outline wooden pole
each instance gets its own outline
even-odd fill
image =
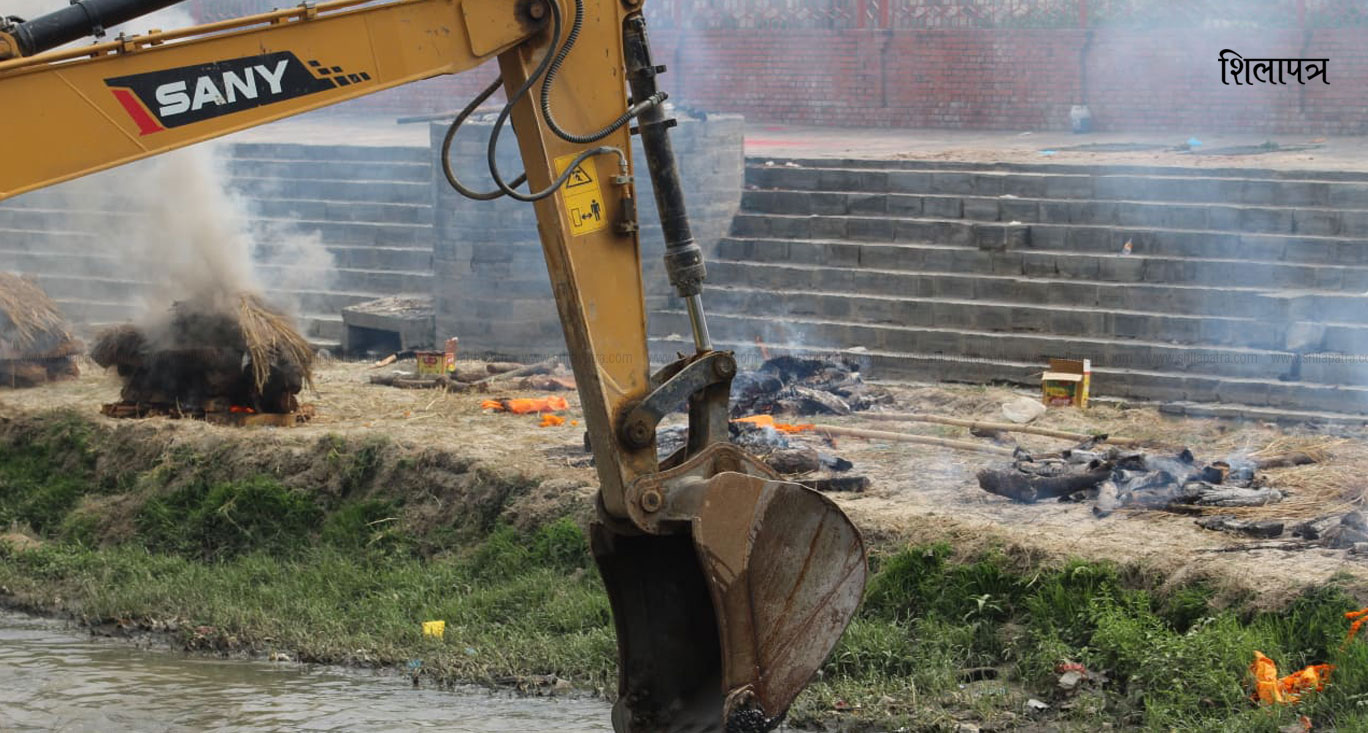
[[[991,431],[1024,433],[1073,440],[1079,442],[1091,439],[1098,436],[1087,434],[1007,423],[997,423],[971,420],[934,415],[913,413],[879,413],[868,412],[858,414],[862,418],[881,421],[914,422],[933,423]],[[1105,442],[1121,446],[1135,446],[1143,443],[1138,439],[1112,436],[1108,436]]]
[[[832,436],[844,436],[930,445],[946,448],[1010,457],[1014,455],[1014,450],[1005,447],[903,433],[852,428],[830,425],[818,424],[813,426],[816,432]]]

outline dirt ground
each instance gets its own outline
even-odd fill
[[[975,471],[1006,460],[997,456],[919,445],[844,437],[831,441],[808,432],[795,440],[854,461],[853,473],[869,476],[873,486],[863,494],[832,494],[871,540],[946,541],[968,554],[992,545],[1035,563],[1081,558],[1133,564],[1172,583],[1207,578],[1231,597],[1252,593],[1270,606],[1338,574],[1348,575],[1352,589],[1368,590],[1368,559],[1328,549],[1288,549],[1293,540],[1252,540],[1198,528],[1192,517],[1156,511],[1123,510],[1105,519],[1094,518],[1089,504],[1017,504],[978,489]],[[539,418],[482,411],[479,403],[490,397],[539,396],[515,391],[461,394],[370,385],[369,375],[385,372],[354,363],[329,363],[316,374],[317,392],[304,398],[318,409],[313,421],[298,428],[232,428],[158,418],[173,430],[231,435],[267,431],[283,442],[307,445],[330,433],[357,438],[379,433],[405,446],[437,447],[461,457],[542,478],[541,486],[555,487],[588,502],[596,479],[584,451],[578,396],[562,392],[572,406],[562,427],[539,427]],[[1053,409],[1032,425],[1082,432],[1100,432],[1147,440],[1155,453],[1189,447],[1201,462],[1240,456],[1272,446],[1276,450],[1307,448],[1327,454],[1321,464],[1266,471],[1271,486],[1292,492],[1284,502],[1266,507],[1222,512],[1253,518],[1298,520],[1346,511],[1363,503],[1368,472],[1368,435],[1339,428],[1283,427],[1270,423],[1239,423],[1164,416],[1153,407],[1108,403],[1082,411],[1073,408]],[[1028,392],[998,387],[889,384],[898,404],[883,409],[1002,421],[1001,404]],[[101,421],[100,404],[118,399],[118,379],[87,363],[82,378],[27,390],[0,392],[0,416],[54,408],[72,408]],[[988,443],[962,428],[871,420],[858,414],[845,417],[803,418],[792,420],[913,433]],[[1068,447],[1068,440],[1019,434],[1019,443],[1028,450],[1045,451]]]

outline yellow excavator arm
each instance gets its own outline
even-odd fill
[[[591,528],[591,544],[611,601],[619,642],[620,684],[612,721],[618,733],[654,731],[771,730],[831,651],[858,606],[866,574],[861,536],[830,499],[778,477],[728,441],[728,395],[737,364],[731,353],[713,349],[701,306],[704,260],[689,228],[657,78],[664,68],[653,64],[639,0],[339,0],[66,49],[62,45],[169,5],[168,0],[78,0],[46,17],[0,25],[0,135],[8,157],[0,172],[0,199],[417,80],[460,72],[497,57],[501,79],[468,105],[451,131],[502,84],[508,98],[490,143],[491,191],[472,191],[442,162],[450,183],[474,199],[510,196],[533,204],[600,479],[598,519]],[[639,133],[665,235],[666,269],[692,320],[696,351],[653,373],[649,363],[630,145]],[[655,426],[682,403],[689,406],[689,438],[684,448],[662,461],[656,458]],[[493,163],[498,131],[509,121],[516,131],[526,175],[510,181]],[[598,189],[568,197],[560,188],[581,167]],[[602,216],[587,221],[578,210],[596,204]]]

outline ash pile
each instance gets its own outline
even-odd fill
[[[116,369],[123,382],[120,402],[104,405],[104,414],[114,417],[143,417],[153,415],[203,418],[214,422],[245,423],[250,416],[269,415],[308,416],[308,410],[301,411],[298,395],[306,384],[311,386],[315,352],[285,313],[269,305],[257,295],[242,293],[228,298],[212,297],[176,302],[161,321],[145,326],[121,325],[102,331],[90,355],[99,366]]]
[[[0,383],[13,388],[29,387],[79,376],[78,357],[84,348],[71,334],[69,325],[53,300],[33,281],[8,273],[0,273]]]
[[[1094,440],[1055,455],[1035,457],[1019,450],[1010,466],[985,469],[976,474],[981,489],[1025,504],[1052,498],[1068,502],[1093,502],[1093,514],[1103,518],[1122,508],[1153,509],[1194,513],[1202,507],[1254,507],[1279,503],[1284,497],[1283,492],[1268,485],[1260,470],[1315,462],[1310,455],[1294,453],[1250,459],[1201,463],[1187,448],[1167,457],[1113,447],[1099,448]],[[1229,529],[1222,525],[1210,529]]]

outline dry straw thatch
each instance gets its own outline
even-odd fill
[[[253,294],[244,293],[239,297],[238,312],[238,321],[247,350],[250,355],[256,388],[261,391],[269,378],[272,364],[280,361],[297,364],[306,385],[313,389],[313,368],[315,353],[312,347],[294,326],[289,317],[267,305],[260,297]]]
[[[10,273],[0,272],[0,359],[50,358],[73,355],[79,351],[79,346],[71,336],[66,320],[53,300],[34,282]]]

